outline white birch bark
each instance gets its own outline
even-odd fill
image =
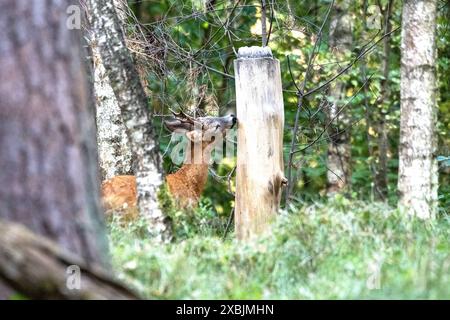
[[[102,181],[118,175],[133,174],[132,165],[132,154],[130,144],[122,118],[120,109],[104,65],[95,37],[95,33],[91,32],[88,36],[92,53],[93,69],[93,80],[96,111],[97,142],[98,146],[99,164]],[[122,0],[114,0],[114,4],[120,21],[124,21],[126,18]]]
[[[125,126],[123,122],[120,109],[112,88],[99,51],[94,39],[91,44],[94,68],[94,92],[96,104],[97,143],[98,144],[99,162],[102,180],[109,179],[117,175],[132,174],[132,155]]]
[[[434,216],[436,211],[438,178],[437,163],[435,155],[437,142],[435,133],[436,115],[436,23],[436,14],[437,0],[405,0],[403,7],[401,52],[401,111],[399,161],[399,174],[398,187],[400,198],[400,206],[405,209],[407,213],[423,218],[430,218]]]
[[[141,215],[149,219],[150,226],[149,230],[155,240],[163,242],[171,239],[171,230],[169,221],[160,208],[157,195],[160,187],[163,182],[161,162],[158,145],[151,122],[147,99],[131,55],[126,46],[123,32],[112,1],[102,0],[88,0],[88,6],[90,23],[96,38],[98,47],[106,69],[124,121],[135,161],[134,168],[136,178],[138,195],[138,207]]]

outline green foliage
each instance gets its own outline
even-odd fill
[[[161,299],[258,299],[262,298],[275,299],[345,299],[349,298],[362,299],[368,298],[443,299],[450,297],[450,260],[449,251],[450,221],[447,215],[434,222],[426,222],[407,217],[387,205],[354,201],[338,196],[327,203],[307,206],[287,212],[280,216],[272,232],[249,243],[240,243],[234,240],[222,240],[216,226],[209,224],[200,229],[196,226],[191,226],[170,245],[159,246],[146,239],[138,231],[141,227],[139,220],[126,229],[112,224],[110,235],[114,265],[122,279],[134,287],[146,297]],[[202,205],[195,213],[210,219],[213,212],[206,213],[208,206]],[[369,289],[377,285],[377,269],[380,265],[379,288]],[[197,224],[199,220],[193,220],[189,223]]]
[[[12,295],[8,297],[8,300],[28,300],[30,299],[26,296],[22,294],[18,293],[16,293],[12,294]]]
[[[217,212],[210,198],[208,197],[202,197],[198,205],[199,206],[183,209],[179,208],[169,193],[165,184],[160,189],[158,195],[158,200],[162,209],[171,220],[172,222],[174,236],[179,240],[194,236],[220,236],[224,233],[226,224],[226,218],[224,215],[220,216]]]
[[[170,215],[173,221],[174,235],[179,239],[185,239],[194,235],[208,237],[219,237],[224,234],[226,223],[225,217],[218,214],[209,198],[203,197],[196,208],[172,211]]]
[[[149,27],[148,31],[162,41],[163,52],[155,57],[162,66],[149,71],[148,80],[151,97],[151,107],[156,115],[169,114],[168,108],[191,108],[199,104],[206,104],[219,113],[234,112],[234,80],[220,73],[233,74],[234,49],[244,46],[260,45],[261,37],[257,27],[261,17],[258,0],[236,5],[234,11],[232,3],[225,1],[216,1],[213,11],[207,12],[199,0],[164,0],[156,2],[133,2],[133,7],[139,19]],[[336,80],[346,84],[346,96],[339,106],[352,99],[347,108],[351,117],[351,124],[345,130],[351,131],[352,141],[352,189],[359,194],[359,198],[371,199],[374,195],[372,166],[377,163],[378,139],[377,119],[382,111],[386,116],[386,129],[389,140],[388,176],[389,203],[393,205],[397,202],[398,149],[400,112],[400,30],[390,36],[389,76],[385,80],[382,73],[383,41]],[[318,32],[331,1],[291,1],[274,1],[275,16],[269,44],[274,55],[280,62],[284,93],[285,116],[284,152],[287,163],[297,105],[297,88],[304,79],[309,58],[313,50]],[[294,155],[294,194],[297,200],[313,202],[325,191],[327,170],[326,163],[327,146],[329,139],[326,132],[316,141],[327,125],[323,102],[328,98],[326,89],[304,98],[299,120],[300,129],[297,135],[296,149],[309,147]],[[350,2],[349,12],[353,21],[353,50],[344,59],[338,60],[335,54],[336,48],[329,47],[328,38],[330,19],[325,25],[305,90],[309,91],[324,83],[356,57],[371,40],[380,38],[384,31],[370,26],[365,29],[363,6],[357,2]],[[439,109],[437,130],[439,137],[438,154],[448,154],[450,143],[450,93],[450,57],[449,6],[439,6],[437,38],[438,58],[437,66],[439,97]],[[226,215],[232,208],[232,197],[228,194],[226,184],[209,181],[205,195],[212,203],[219,216]],[[166,172],[176,170],[169,157],[170,152],[169,137],[162,127],[159,115],[154,121],[159,133]],[[449,194],[446,186],[450,184],[448,171],[440,170],[440,204],[442,208],[448,204]],[[383,26],[381,17],[374,16],[380,4],[385,7],[389,1],[367,0],[368,14]],[[392,30],[400,26],[402,3],[394,1],[391,20]],[[383,80],[388,84],[388,95],[383,103],[379,102]],[[366,76],[371,78],[367,85],[367,105],[362,87],[365,82],[362,73],[363,65],[366,69]],[[230,168],[222,164],[214,168],[221,175],[226,175]],[[202,101],[200,89],[206,87],[206,95]],[[229,14],[230,19],[226,29],[224,25]]]
[[[449,219],[450,195],[449,167],[450,123],[450,57],[449,6],[440,6],[437,29],[439,109],[437,130],[439,139],[438,149],[440,173],[439,189],[440,215],[436,221],[426,222],[407,217],[396,210],[400,107],[400,32],[393,33],[390,38],[389,76],[384,80],[381,69],[383,55],[382,42],[337,80],[346,84],[346,97],[340,104],[347,102],[352,124],[345,130],[351,130],[352,158],[352,190],[349,194],[350,199],[339,196],[329,201],[323,197],[326,185],[326,154],[329,137],[323,133],[327,123],[323,102],[328,98],[326,89],[304,98],[299,120],[300,126],[295,147],[302,150],[294,156],[294,201],[277,222],[272,233],[249,243],[237,243],[232,232],[224,242],[222,238],[233,203],[226,181],[219,183],[210,177],[204,194],[197,209],[178,210],[164,188],[159,195],[160,204],[173,221],[175,238],[174,243],[162,246],[152,243],[146,236],[146,222],[142,220],[130,223],[113,220],[110,224],[110,235],[114,264],[121,278],[132,285],[146,297],[165,299],[189,298],[220,299],[299,298],[303,299],[368,298],[444,299],[450,297]],[[234,47],[260,45],[260,34],[255,31],[260,19],[258,1],[249,1],[232,12],[229,1],[218,1],[213,12],[206,12],[198,0],[164,0],[156,2],[134,1],[136,15],[164,45],[163,53],[153,55],[159,68],[149,71],[148,79],[155,126],[158,130],[166,172],[173,172],[177,168],[170,160],[170,139],[161,126],[161,114],[168,114],[168,108],[190,108],[204,102],[199,97],[202,86],[206,88],[206,101],[221,113],[232,110],[235,104],[234,81],[222,73],[233,75]],[[281,65],[285,112],[284,152],[287,160],[297,106],[297,87],[303,82],[318,31],[331,0],[309,1],[275,1],[275,17],[269,45]],[[364,28],[362,5],[354,1],[349,9],[353,19],[354,50],[339,62],[328,42],[329,23],[325,25],[311,73],[305,87],[307,92],[324,83],[355,58],[371,39],[380,37],[384,30]],[[386,113],[386,128],[389,139],[388,170],[389,205],[369,202],[374,194],[372,165],[376,160],[378,134],[376,124],[380,112]],[[226,176],[234,166],[233,159],[212,167],[219,176]],[[392,21],[393,29],[400,25],[402,2],[394,2]],[[377,280],[373,273],[380,266],[380,289],[369,289],[366,283]],[[390,92],[383,104],[379,102],[382,84],[386,80]],[[362,72],[363,65],[371,78],[367,86],[366,99],[361,88],[365,82]],[[368,0],[369,14],[380,4],[385,6],[387,1]],[[229,13],[231,21],[224,32],[223,23]]]

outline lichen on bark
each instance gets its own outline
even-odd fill
[[[118,175],[133,174],[132,167],[132,156],[130,144],[122,118],[120,109],[112,88],[99,51],[94,39],[91,39],[91,44],[94,68],[94,92],[96,104],[97,143],[98,144],[99,162],[102,180],[108,179]]]

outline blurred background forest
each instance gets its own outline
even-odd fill
[[[211,167],[208,185],[194,214],[178,211],[172,212],[177,243],[162,249],[154,249],[147,243],[136,245],[136,236],[141,228],[138,223],[125,231],[115,223],[110,225],[114,261],[124,278],[148,295],[164,298],[298,298],[302,299],[369,298],[449,298],[449,230],[448,209],[450,205],[449,165],[450,141],[450,50],[450,6],[448,1],[438,1],[437,42],[438,115],[437,120],[439,179],[439,196],[438,219],[426,223],[408,219],[396,208],[399,199],[397,183],[399,166],[401,17],[403,2],[389,0],[338,1],[129,1],[133,13],[128,20],[128,32],[149,73],[147,78],[151,107],[154,111],[167,173],[176,169],[170,160],[170,138],[159,121],[172,107],[212,115],[235,113],[234,61],[238,47],[262,44],[261,18],[265,10],[268,45],[276,58],[280,60],[285,111],[284,157],[287,173],[291,167],[291,189],[289,201],[282,200],[282,214],[271,234],[247,245],[234,242],[232,227],[224,240],[227,220],[234,205],[232,174],[236,159],[227,159]],[[351,148],[350,160],[351,176],[346,188],[328,197],[328,146],[331,140],[326,104],[334,101],[329,82],[337,76],[336,83],[344,83],[344,94],[339,103],[344,106],[348,119],[336,129],[346,132]],[[344,16],[351,22],[340,40],[347,41],[347,50],[343,53],[331,30],[336,27],[336,16]],[[298,130],[294,129],[298,110]]]
[[[0,179],[10,185],[0,189],[0,299],[29,298],[84,299],[139,298],[172,299],[446,299],[450,298],[450,2],[446,0],[280,0],[125,0],[47,1],[9,0],[0,11],[0,111],[1,164]],[[263,190],[254,199],[271,198],[273,212],[261,219],[270,232],[260,232],[256,214],[244,220],[237,206],[236,230],[245,224],[257,226],[247,240],[234,231],[236,156],[211,165],[185,163],[192,175],[184,174],[170,156],[175,144],[167,118],[190,134],[195,133],[194,117],[226,115],[213,130],[231,129],[236,123],[235,60],[240,47],[267,45],[280,63],[284,110],[283,155],[285,180],[279,171],[259,185]],[[88,285],[72,291],[68,284],[71,266],[76,266]],[[78,15],[79,26],[70,29],[68,22]],[[194,206],[180,206],[183,193]],[[190,145],[205,145],[205,140],[192,140]],[[209,169],[208,182],[202,194],[203,182]],[[173,173],[179,173],[174,184],[169,183]],[[282,186],[281,211],[277,204]],[[193,197],[190,188],[199,191]]]
[[[346,193],[354,199],[378,200],[375,182],[379,153],[384,152],[386,157],[387,199],[391,205],[397,204],[398,149],[400,109],[400,46],[401,2],[386,0],[347,1],[346,10],[351,20],[352,49],[342,57],[337,58],[336,49],[329,42],[330,17],[326,18],[331,1],[268,1],[265,9],[268,21],[269,38],[268,45],[281,64],[285,109],[285,162],[287,166],[298,103],[297,87],[304,79],[310,56],[315,57],[305,85],[304,93],[317,89],[347,65],[352,64],[348,71],[339,76],[337,80],[345,83],[345,98],[339,102],[346,105],[351,118],[344,129],[351,135],[351,188]],[[181,108],[189,110],[202,110],[211,115],[235,112],[233,66],[237,48],[242,46],[261,45],[261,1],[166,1],[129,1],[133,12],[128,21],[128,32],[136,36],[136,51],[150,70],[147,81],[156,121],[171,108]],[[329,88],[325,86],[304,97],[299,116],[299,130],[295,142],[297,151],[292,159],[293,201],[300,204],[317,201],[326,195],[327,173],[326,153],[329,136],[322,133],[328,124],[324,106]],[[449,20],[450,10],[448,1],[439,1],[439,12],[437,32],[439,94],[438,103],[439,107],[438,122],[440,173],[439,192],[440,208],[444,210],[450,206],[448,166],[450,114],[449,88],[450,84]],[[234,198],[227,192],[226,179],[219,183],[212,177],[204,194],[203,202],[214,209],[220,215],[229,213]],[[211,169],[219,176],[226,176],[234,166],[234,159],[229,159]],[[383,129],[387,139],[387,148],[379,150],[378,114],[385,118]],[[170,137],[160,126],[161,152],[166,155]],[[166,170],[173,171],[170,159],[166,156]],[[386,30],[394,30],[390,36],[382,38]],[[388,46],[389,53],[386,57],[384,46]],[[388,64],[384,75],[383,63]]]

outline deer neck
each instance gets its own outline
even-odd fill
[[[184,170],[182,171],[192,178],[193,183],[202,187],[201,191],[202,191],[207,179],[208,173],[209,162],[211,158],[211,154],[214,144],[205,142],[191,142],[190,146],[191,148],[187,152],[183,165],[179,171]]]
[[[171,190],[172,195],[183,200],[189,200],[196,203],[199,199],[205,187],[207,180],[209,163],[211,156],[212,144],[198,143],[191,143],[191,149],[188,150],[182,167],[174,173],[169,175],[168,176],[169,189]]]
[[[177,172],[173,174],[180,177],[183,177],[183,181],[187,190],[196,197],[199,198],[205,187],[207,181],[208,173],[208,164],[197,164],[185,163]]]

